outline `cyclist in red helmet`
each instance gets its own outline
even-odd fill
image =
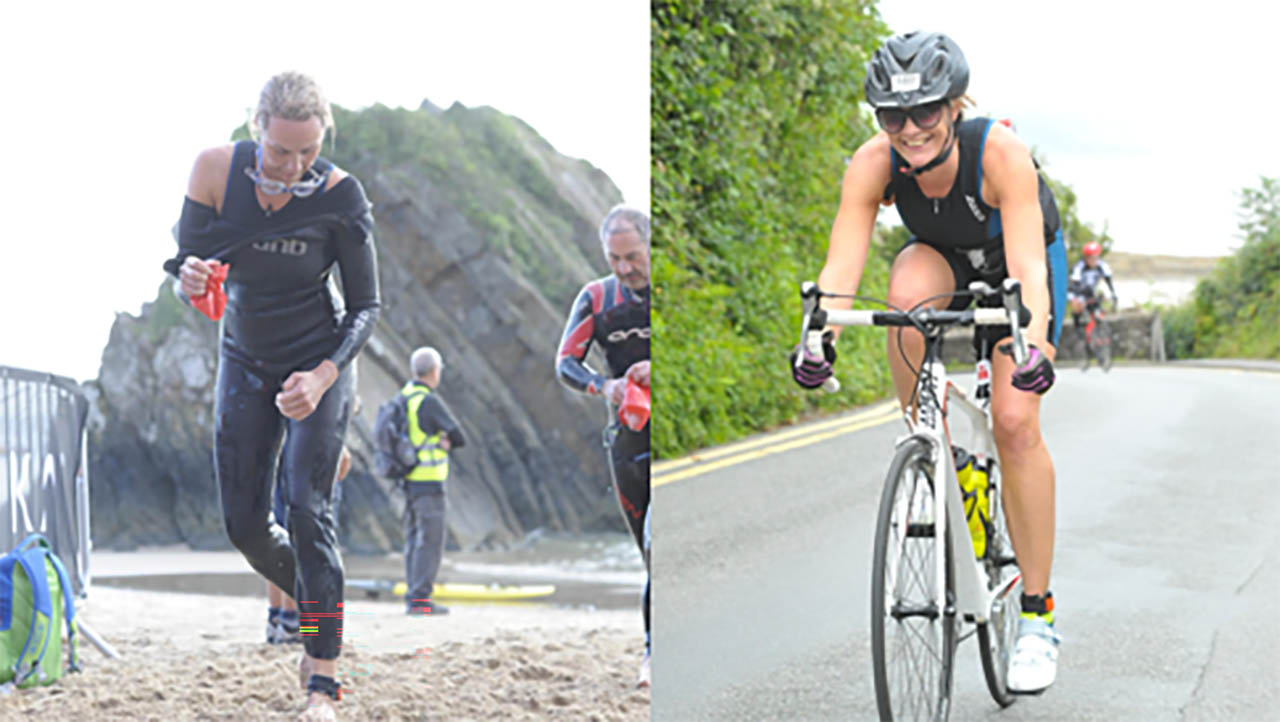
[[[1098,294],[1098,285],[1101,280],[1105,280],[1112,299],[1113,309],[1118,307],[1118,298],[1113,284],[1111,270],[1105,262],[1101,260],[1102,250],[1101,244],[1096,241],[1088,241],[1082,249],[1083,258],[1074,265],[1071,271],[1068,284],[1068,299],[1071,308],[1073,324],[1077,331],[1082,334],[1082,315],[1089,299]]]

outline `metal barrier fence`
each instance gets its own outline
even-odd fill
[[[66,567],[77,596],[84,597],[89,587],[90,525],[86,422],[89,406],[87,397],[73,379],[0,365],[0,551],[7,554],[31,532],[40,532],[49,540]]]

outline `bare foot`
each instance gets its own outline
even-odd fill
[[[308,698],[307,708],[298,718],[298,722],[337,722],[337,716],[333,701],[328,695],[320,692],[311,692]]]

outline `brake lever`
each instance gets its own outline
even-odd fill
[[[813,281],[804,281],[800,287],[800,292],[803,312],[799,343],[801,349],[807,348],[808,333],[813,314],[818,308],[819,289]],[[799,369],[802,362],[802,354],[798,354],[795,363],[795,368]]]
[[[1002,283],[1003,304],[1010,320],[1013,357],[1016,367],[1022,367],[1026,362],[1029,354],[1020,321],[1022,306],[1019,280],[1007,276]]]
[[[800,340],[800,348],[819,358],[823,357],[821,327],[825,325],[825,314],[818,306],[820,290],[814,282],[806,281],[801,284],[801,292],[803,313]],[[840,389],[840,385],[836,377],[832,376],[824,381],[822,388],[829,393],[835,393]],[[795,368],[799,369],[803,361],[804,353],[796,355]],[[811,329],[816,317],[822,318],[822,322],[817,324],[818,329]]]

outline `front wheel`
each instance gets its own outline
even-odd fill
[[[1092,345],[1094,354],[1103,370],[1108,372],[1112,363],[1112,339],[1109,324],[1100,318],[1093,333]]]
[[[1016,698],[1007,688],[1008,666],[1016,640],[1020,610],[1021,579],[1005,519],[1001,494],[1003,488],[999,465],[993,458],[990,462],[988,491],[990,518],[987,528],[988,541],[981,565],[985,573],[988,593],[997,593],[989,609],[987,622],[977,626],[977,632],[982,666],[988,689],[993,699],[1003,708],[1012,704]]]
[[[871,629],[874,683],[880,720],[946,720],[949,713],[957,624],[954,607],[954,575],[951,549],[935,523],[941,515],[935,504],[933,446],[923,439],[911,439],[899,447],[885,481],[877,523],[872,568]]]

